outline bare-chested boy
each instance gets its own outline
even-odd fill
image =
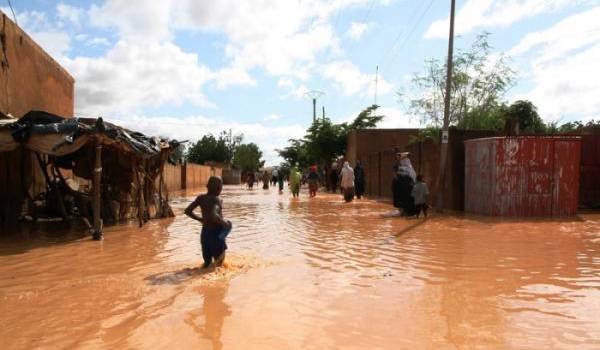
[[[223,184],[221,178],[213,176],[209,178],[207,186],[207,193],[199,195],[185,210],[185,214],[191,218],[202,222],[202,229],[200,238],[202,249],[202,254],[204,262],[203,267],[205,268],[209,267],[214,257],[216,266],[221,266],[225,258],[225,251],[227,247],[225,239],[231,230],[232,226],[231,222],[223,218],[222,211],[222,201],[219,196],[222,190]],[[199,205],[203,216],[199,216],[193,212]]]

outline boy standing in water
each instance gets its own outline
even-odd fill
[[[425,217],[427,217],[427,212],[428,206],[426,203],[426,198],[429,193],[428,186],[423,180],[421,175],[416,176],[416,183],[413,187],[411,194],[414,199],[415,209],[417,219],[422,211]]]
[[[199,195],[185,210],[185,214],[191,218],[201,222],[202,228],[200,238],[202,249],[202,254],[204,262],[203,268],[209,267],[214,257],[215,265],[220,266],[223,264],[227,247],[225,240],[226,237],[232,229],[232,225],[230,221],[224,219],[222,213],[222,201],[219,196],[222,190],[223,183],[220,177],[212,176],[208,181],[206,194]],[[193,212],[200,205],[202,215],[201,217]]]

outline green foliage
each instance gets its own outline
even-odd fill
[[[505,92],[514,84],[515,72],[508,65],[508,59],[503,54],[496,57],[491,57],[491,47],[488,42],[489,33],[479,35],[469,50],[456,52],[453,61],[453,76],[451,90],[450,113],[449,117],[451,125],[462,125],[467,127],[496,126],[500,124],[498,110]],[[412,81],[414,87],[419,93],[419,97],[407,99],[409,113],[419,116],[422,124],[439,127],[443,124],[444,101],[446,90],[446,60],[430,59],[425,62],[425,73],[415,75]],[[406,97],[399,93],[401,100],[405,101]],[[484,118],[481,122],[476,118]]]
[[[349,132],[356,129],[373,128],[385,117],[381,115],[374,115],[379,106],[373,105],[361,111],[357,117],[350,123],[345,123],[335,124],[328,118],[320,119],[316,120],[309,128],[303,139],[289,139],[290,145],[277,151],[286,162],[281,166],[286,166],[298,164],[302,169],[313,164],[326,164],[336,158],[345,154],[347,139]]]
[[[358,129],[374,128],[384,117],[383,115],[372,115],[380,106],[374,104],[361,111],[352,123],[348,125],[342,124],[344,127],[351,130]]]
[[[521,133],[545,133],[547,129],[547,126],[537,112],[537,108],[529,101],[520,100],[515,102],[506,109],[504,118],[518,121],[519,125],[519,129]]]
[[[231,162],[236,148],[240,145],[244,135],[238,135],[232,136],[223,130],[217,138],[211,134],[205,135],[188,149],[186,156],[188,162],[199,164],[203,164],[208,161],[212,161],[222,163],[227,163]]]
[[[276,150],[279,154],[286,162],[280,166],[289,169],[292,165],[298,164],[302,167],[309,165],[309,160],[307,148],[304,140],[294,139],[289,139],[290,145],[280,150]]]
[[[409,144],[411,144],[425,141],[426,140],[438,140],[441,130],[441,128],[431,126],[419,130],[418,134],[415,136],[410,136],[409,139]]]
[[[502,130],[505,125],[505,119],[507,108],[505,105],[501,105],[488,108],[483,110],[479,109],[472,109],[466,112],[456,125],[458,129],[477,130]]]
[[[245,172],[254,172],[264,165],[264,161],[261,161],[262,153],[259,149],[257,145],[253,143],[246,144],[241,144],[236,148],[233,159],[233,165]]]
[[[307,131],[305,138],[305,145],[307,153],[308,162],[313,163],[318,163],[323,164],[328,162],[333,158],[337,157],[345,153],[347,134],[347,129],[345,124],[333,124],[327,117],[323,120],[316,120]],[[309,164],[302,164],[305,166]]]
[[[579,121],[574,121],[565,123],[559,126],[557,122],[552,122],[546,125],[546,133],[551,134],[567,134],[580,133],[586,130],[600,130],[600,121],[591,120],[586,123]]]

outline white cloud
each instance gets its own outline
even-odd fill
[[[351,39],[356,40],[360,39],[366,32],[371,26],[371,24],[370,23],[358,22],[352,22],[347,34]]]
[[[292,79],[283,77],[278,80],[277,86],[281,88],[293,88],[294,86]]]
[[[202,86],[210,79],[210,71],[199,62],[196,54],[183,52],[177,45],[169,43],[149,43],[145,45],[120,41],[103,57],[94,58],[80,57],[65,60],[66,67],[76,79],[76,109],[82,112],[91,112],[98,114],[123,113],[138,110],[144,107],[157,107],[163,104],[178,104],[188,101],[200,106],[209,105],[201,91]]]
[[[116,28],[121,38],[130,42],[159,42],[171,38],[171,33],[169,25],[170,13],[170,9],[171,3],[167,0],[154,0],[150,1],[130,0],[108,0],[100,6],[92,5],[88,14],[91,24],[99,27],[108,28]]]
[[[400,109],[388,107],[381,107],[377,109],[377,115],[384,115],[385,117],[382,121],[378,126],[380,128],[419,128],[423,126],[419,123],[419,118],[415,116],[410,116]]]
[[[290,138],[300,138],[304,133],[305,128],[297,124],[281,126],[271,126],[261,123],[241,123],[217,117],[196,116],[180,117],[162,117],[146,118],[138,116],[123,118],[112,118],[107,120],[122,126],[151,135],[157,135],[184,140],[196,141],[206,134],[211,133],[216,135],[223,130],[232,129],[233,134],[244,133],[244,142],[253,142],[257,144],[263,153],[263,157],[268,165],[277,165],[282,161],[275,150],[285,145]]]
[[[78,26],[82,17],[84,16],[85,12],[83,9],[65,4],[61,2],[57,5],[56,9],[58,18],[69,21]]]
[[[92,46],[109,46],[110,44],[109,40],[103,37],[95,37],[86,41],[86,44]]]
[[[100,6],[92,5],[89,13],[92,24],[107,28],[116,28],[123,40],[144,42],[167,40],[174,36],[174,32],[179,30],[208,31],[224,33],[228,41],[225,47],[225,53],[229,66],[222,71],[223,78],[221,87],[232,85],[247,85],[252,83],[249,72],[255,68],[263,68],[269,75],[294,77],[305,81],[316,67],[317,56],[328,51],[339,52],[338,39],[333,28],[328,22],[332,15],[343,9],[353,6],[365,6],[373,2],[369,0],[338,0],[334,1],[318,0],[253,0],[239,1],[235,0],[203,1],[181,0],[177,1],[157,0],[151,2],[136,0],[108,0]],[[387,5],[390,1],[380,0],[380,4]]]
[[[586,0],[468,0],[457,12],[455,23],[455,34],[459,35],[484,28],[502,27],[506,27],[513,23],[532,16],[547,12],[555,11],[569,5],[586,2]],[[424,37],[429,39],[434,38],[447,38],[449,29],[449,19],[447,18],[442,20],[438,20],[432,23],[426,32]]]
[[[597,20],[600,16],[600,6],[578,13],[564,19],[548,29],[526,35],[509,53],[516,55],[530,54],[531,58],[527,61],[528,65],[523,69],[529,73],[534,86],[530,91],[513,97],[530,99],[538,107],[540,113],[546,120],[559,120],[588,119],[600,115],[600,86],[597,81],[600,76],[600,25]]]
[[[355,65],[349,61],[335,61],[326,65],[324,69],[324,77],[332,81],[334,86],[340,89],[344,94],[349,96],[356,95],[373,94],[375,86],[375,74],[365,74]],[[393,86],[381,77],[379,77],[377,86],[378,94],[384,95],[389,93],[393,90]]]
[[[246,70],[235,67],[230,67],[221,69],[214,74],[214,79],[215,79],[217,88],[224,89],[232,85],[240,86],[244,85],[249,86],[256,86],[256,81],[249,74]]]
[[[282,118],[281,115],[276,114],[272,114],[268,116],[264,118],[263,117],[263,121],[273,121],[280,120]]]

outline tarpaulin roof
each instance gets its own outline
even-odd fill
[[[149,137],[141,133],[129,130],[104,121],[100,118],[65,118],[42,111],[31,111],[16,121],[8,124],[0,125],[0,152],[7,152],[22,146],[33,151],[56,156],[61,156],[73,153],[89,142],[94,142],[113,147],[141,158],[152,157],[159,154],[165,149],[175,149],[180,143],[175,140],[168,140],[156,137]]]

